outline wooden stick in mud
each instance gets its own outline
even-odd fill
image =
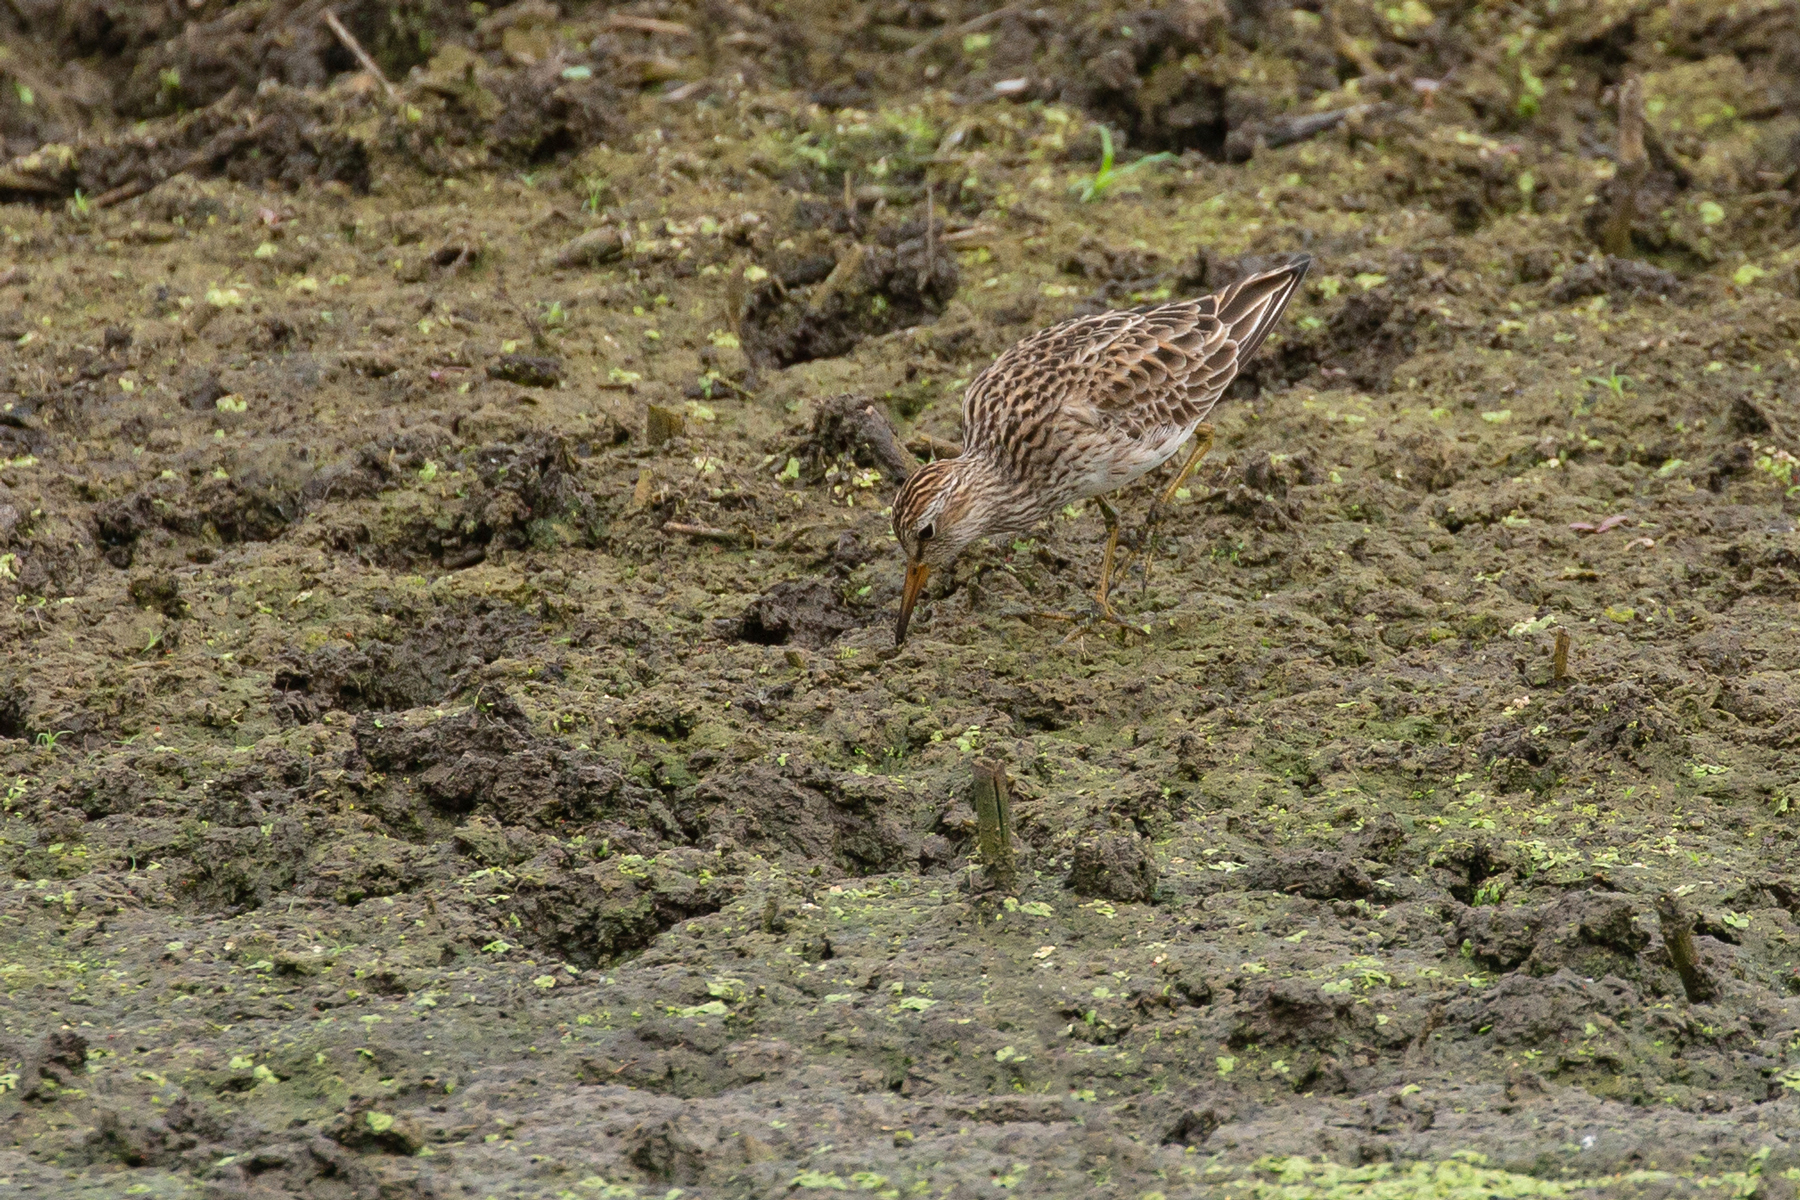
[[[1602,233],[1602,246],[1608,255],[1623,257],[1630,253],[1632,228],[1636,213],[1636,194],[1647,171],[1644,104],[1641,79],[1634,75],[1620,87],[1618,94],[1618,192],[1614,208]]]
[[[957,38],[980,30],[1026,8],[1025,4],[1012,4],[995,9],[955,26],[947,25],[938,28],[923,40],[904,51],[903,58],[915,59],[940,42],[952,38]]]
[[[1571,639],[1567,630],[1559,628],[1556,632],[1553,654],[1553,681],[1564,681],[1569,676],[1568,665],[1568,657]]]
[[[971,790],[971,799],[977,818],[979,851],[990,883],[1001,891],[1011,894],[1017,891],[1017,868],[1013,851],[1009,788],[1004,767],[991,762],[977,761],[974,766],[974,779]]]
[[[919,292],[924,292],[935,272],[936,249],[934,228],[935,222],[935,188],[928,179],[927,184],[927,207],[925,237],[925,254],[923,264],[920,269],[917,285]]]
[[[754,545],[754,538],[741,532],[694,524],[675,522],[667,522],[661,527],[665,533],[684,535],[698,540],[736,546],[747,544]]]
[[[1716,997],[1717,992],[1713,981],[1700,965],[1694,943],[1691,919],[1682,912],[1677,900],[1672,893],[1664,892],[1657,898],[1656,907],[1665,946],[1690,1003],[1703,1003]]]
[[[210,139],[206,145],[177,164],[170,170],[156,177],[140,177],[95,196],[88,203],[92,209],[103,209],[144,194],[177,175],[198,170],[213,161],[230,155],[252,136],[252,127],[247,126],[228,130]],[[217,111],[226,111],[235,100],[238,90],[234,88],[213,105]]]
[[[333,10],[327,7],[322,14],[323,20],[340,42],[356,59],[361,66],[380,83],[390,101],[398,101],[398,90],[387,78],[373,58],[366,52],[354,36],[341,22]]]

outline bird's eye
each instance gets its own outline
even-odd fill
[[[934,535],[934,524],[926,524],[918,529],[917,534],[917,540],[922,543],[931,540]]]

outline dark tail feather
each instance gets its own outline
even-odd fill
[[[1283,267],[1247,278],[1234,284],[1218,297],[1216,317],[1237,345],[1237,363],[1240,368],[1254,355],[1269,331],[1273,328],[1312,264],[1310,256],[1300,255]]]

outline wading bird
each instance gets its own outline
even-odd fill
[[[1116,492],[1172,458],[1191,436],[1196,444],[1158,504],[1171,498],[1210,447],[1212,430],[1205,422],[1218,400],[1276,323],[1312,263],[1302,255],[1282,267],[1247,277],[1211,296],[1134,311],[1118,311],[1074,319],[1029,336],[1008,350],[971,383],[963,398],[963,451],[959,457],[926,463],[907,479],[893,503],[894,531],[907,559],[895,644],[903,643],[915,605],[932,569],[947,566],[978,537],[1026,533],[1074,501]],[[1117,512],[1099,498],[1108,536],[1095,602],[1102,616],[1120,622],[1108,599],[1120,533]]]

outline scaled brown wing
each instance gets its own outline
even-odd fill
[[[1220,327],[1210,314],[1215,296],[1196,301],[1163,306],[1146,312],[1114,311],[1072,320],[1037,333],[1012,347],[976,379],[964,397],[965,440],[968,444],[1002,446],[1030,440],[1035,433],[1068,423],[1091,427],[1109,424],[1131,437],[1179,416],[1169,403],[1180,401],[1217,351]]]
[[[1181,429],[1204,418],[1235,375],[1238,356],[1229,330],[1211,312],[1213,297],[1204,301],[1165,305],[1138,315],[1099,356],[1090,387],[1091,402],[1103,419],[1133,438],[1143,437],[1151,431]]]
[[[1248,357],[1276,322],[1311,262],[1300,259],[1287,266],[1242,280],[1216,295],[1139,311],[1115,311],[1069,321],[1027,338],[1010,349],[977,378],[964,396],[965,445],[994,447],[1010,456],[1027,456],[1065,432],[1069,425],[1108,426],[1127,437],[1141,438],[1152,431],[1185,428],[1205,418]]]
[[[1199,301],[1165,305],[1143,313],[1139,323],[1124,330],[1103,356],[1105,376],[1094,395],[1095,406],[1134,436],[1152,429],[1181,429],[1205,419],[1244,364],[1251,358],[1278,320],[1310,265],[1310,258],[1301,258],[1281,268],[1249,277]]]

